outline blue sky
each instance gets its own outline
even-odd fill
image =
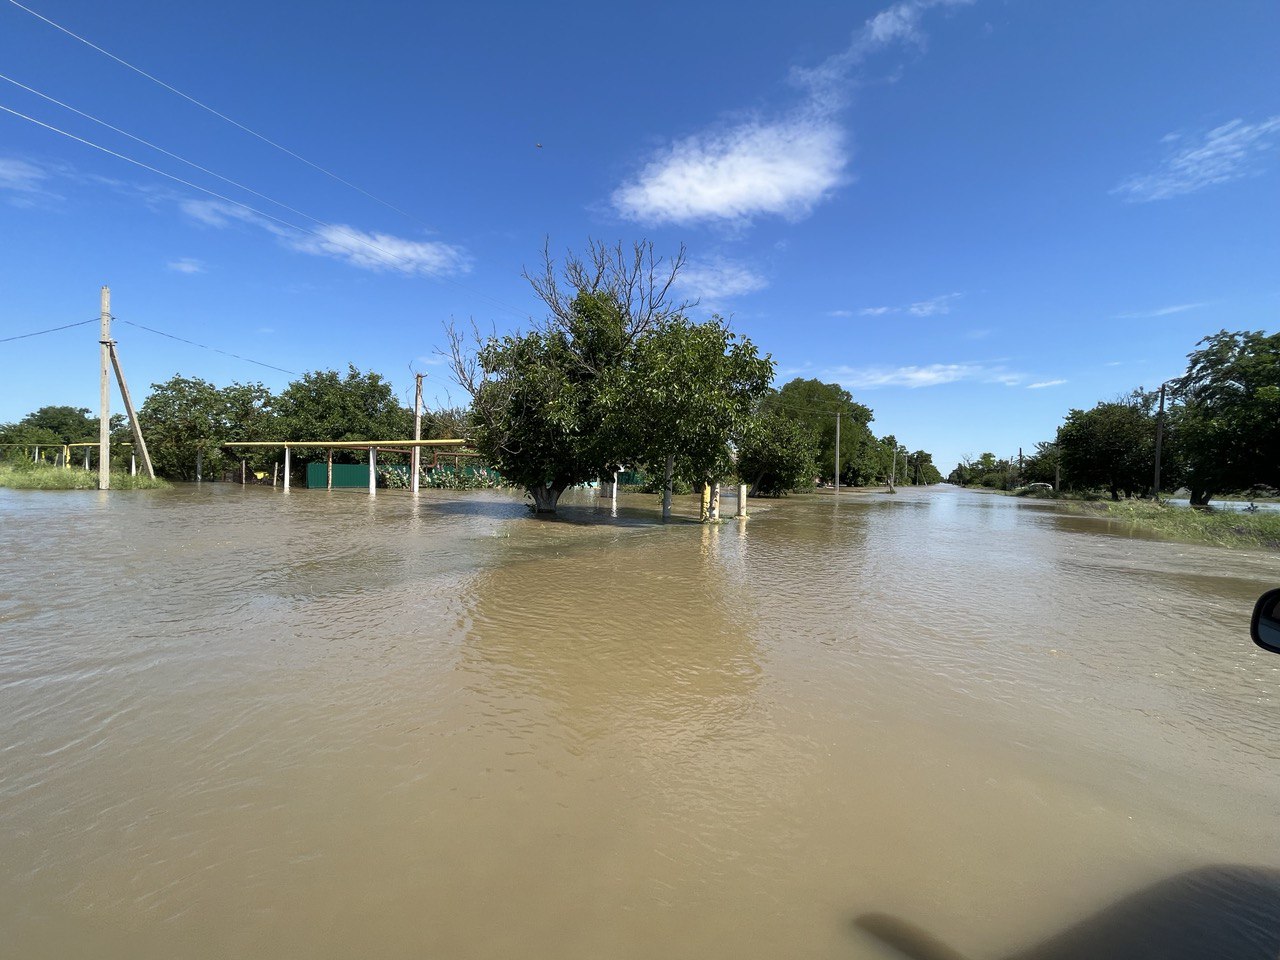
[[[120,351],[135,394],[174,374],[285,386],[289,374],[157,336],[127,320],[292,371],[357,366],[382,372],[409,398],[414,368],[428,372],[428,395],[442,403],[451,387],[435,353],[450,316],[508,330],[543,315],[520,271],[535,266],[545,237],[556,252],[598,240],[652,239],[660,251],[689,250],[682,293],[723,314],[777,360],[779,383],[798,375],[840,382],[876,411],[875,430],[932,452],[945,474],[962,454],[1010,454],[1051,437],[1064,412],[1177,375],[1198,338],[1221,329],[1280,328],[1280,5],[1264,2],[1002,0],[810,3],[553,4],[199,3],[21,0],[25,6],[298,155],[281,151],[22,10],[0,0],[0,105],[186,180],[187,186],[0,111],[0,339],[97,316],[98,286],[110,283]],[[93,325],[0,344],[0,421],[49,403],[97,404],[97,329]],[[38,96],[33,89],[207,169],[200,171]]]

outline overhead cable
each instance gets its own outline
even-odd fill
[[[200,343],[131,321],[113,316],[113,319],[130,326],[150,332],[154,334],[214,352],[239,360],[295,376],[299,375],[294,371],[290,370]]]
[[[92,319],[64,325],[56,327],[15,336],[0,338],[0,343],[9,342],[28,338],[77,327],[101,321],[99,316]]]
[[[327,243],[333,243],[333,237],[314,229],[298,225],[217,192],[81,137],[1,104],[0,110],[92,148],[230,204],[292,230],[312,234]],[[361,244],[375,251],[385,258],[409,265],[415,262],[365,238],[344,230],[340,226],[328,223],[250,189],[217,174],[211,174],[217,177],[329,229],[350,240]],[[423,268],[434,278],[458,287],[504,310],[524,319],[531,319],[528,314],[477,291],[427,267]],[[174,154],[168,154],[205,172],[213,173]],[[140,138],[132,137],[139,142],[150,144]]]
[[[311,167],[319,172],[394,211],[426,227],[417,217],[340,176],[217,110],[196,98],[163,81],[151,74],[15,0],[8,0],[11,4],[169,91],[280,151]]]

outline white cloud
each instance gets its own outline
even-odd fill
[[[274,226],[271,222],[242,207],[219,200],[202,200],[184,199],[179,202],[180,211],[203,225],[219,228],[224,228],[235,222],[244,222],[258,224],[270,229]]]
[[[294,234],[287,244],[292,248],[307,253],[332,257],[364,269],[426,275],[466,273],[470,268],[470,258],[461,248],[441,242],[411,240],[384,233],[369,233],[347,225],[317,227],[315,233]]]
[[[22,192],[30,192],[39,190],[42,184],[48,177],[44,170],[29,162],[15,158],[0,158],[0,189],[12,190]]]
[[[620,186],[612,196],[614,207],[625,218],[644,223],[684,225],[706,221],[742,224],[759,215],[778,215],[790,220],[801,219],[843,180],[846,161],[843,130],[831,120],[806,113],[777,122],[751,121],[723,131],[699,134],[678,141],[647,164],[635,179]]]
[[[679,275],[679,286],[706,303],[715,303],[729,297],[739,296],[759,291],[767,287],[768,281],[742,263],[719,257],[686,265]]]
[[[1052,379],[1033,383],[1028,385],[1026,389],[1041,389],[1061,385],[1067,383],[1068,381],[1064,379]]]
[[[952,302],[961,297],[961,293],[956,292],[935,297],[928,300],[913,303],[907,307],[907,311],[913,315],[922,317],[946,314],[950,312]]]
[[[1153,310],[1127,313],[1116,315],[1115,319],[1129,319],[1152,318],[1167,316],[1199,308],[1206,305],[1203,301],[1193,303],[1181,304],[1158,308]]]
[[[1172,133],[1161,140],[1169,147],[1158,168],[1151,174],[1130,177],[1111,191],[1134,203],[1166,199],[1190,193],[1212,185],[1239,179],[1259,171],[1258,158],[1272,147],[1280,131],[1280,114],[1253,124],[1246,123],[1242,118],[1234,119],[1207,132],[1194,143],[1178,147],[1186,138]]]
[[[205,265],[200,261],[193,258],[182,258],[177,260],[171,261],[166,265],[168,270],[185,274],[193,274],[205,272]]]
[[[926,365],[909,365],[889,368],[881,367],[841,367],[823,372],[823,377],[835,379],[846,387],[857,389],[871,389],[883,387],[898,387],[917,388],[943,385],[963,381],[993,383],[1014,386],[1026,379],[1025,375],[1007,370],[1002,366],[983,363],[935,363]]]
[[[948,314],[954,301],[962,297],[963,293],[953,292],[903,306],[877,306],[860,308],[859,314],[865,316],[882,316],[888,314],[905,312],[918,317],[925,317]]]
[[[853,311],[842,309],[832,310],[827,312],[827,316],[835,318],[849,318],[853,316]]]
[[[894,42],[921,42],[920,19],[929,7],[960,4],[969,0],[903,0],[867,20],[854,34],[848,47],[813,68],[792,70],[791,80],[804,91],[802,102],[773,118],[755,117],[747,121],[717,127],[680,139],[660,150],[633,177],[615,189],[610,200],[621,217],[641,223],[686,225],[704,223],[745,226],[758,216],[779,216],[792,221],[801,219],[849,178],[846,171],[849,161],[846,132],[837,119],[853,69],[869,54]]]
[[[6,201],[14,206],[25,208],[36,206],[41,200],[57,197],[46,189],[51,176],[45,169],[24,159],[0,157],[0,192],[4,192]]]
[[[273,234],[288,248],[308,254],[331,257],[363,269],[425,275],[453,275],[470,271],[471,259],[462,248],[442,242],[412,240],[384,233],[368,232],[346,225],[320,226],[310,233],[284,226],[236,205],[214,200],[184,200],[179,204],[183,212],[197,221],[210,227],[225,228],[237,222],[256,225]]]

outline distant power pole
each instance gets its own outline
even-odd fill
[[[1156,502],[1160,502],[1161,464],[1166,383],[1162,383],[1160,388],[1159,405],[1156,423],[1156,438],[1154,462],[1154,476],[1153,495]]]
[[[110,392],[109,387],[111,371],[110,300],[110,288],[104,284],[100,292],[100,418],[99,441],[99,480],[98,487],[101,491],[110,489]]]
[[[423,373],[416,373],[414,439],[421,440],[422,394]],[[420,446],[415,445],[411,453],[411,491],[416,495],[419,491],[419,475],[421,455],[421,450]]]
[[[835,490],[838,492],[840,485],[840,442],[841,412],[837,411],[835,439],[835,469],[834,480]]]

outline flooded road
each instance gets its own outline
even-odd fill
[[[1189,942],[1176,925],[1201,914],[1219,917],[1204,956],[1277,956],[1280,937],[1280,657],[1258,651],[1246,635],[1252,600],[1280,579],[1276,554],[1156,541],[1105,518],[1063,515],[1053,506],[942,488],[886,495],[817,494],[764,503],[747,523],[659,525],[654,497],[622,498],[618,517],[588,492],[567,495],[558,522],[533,521],[514,494],[291,492],[213,484],[154,493],[0,491],[0,934],[18,958],[765,958],[902,957],[886,944],[933,936],[968,958],[1103,956],[1123,940],[1172,957]]]

